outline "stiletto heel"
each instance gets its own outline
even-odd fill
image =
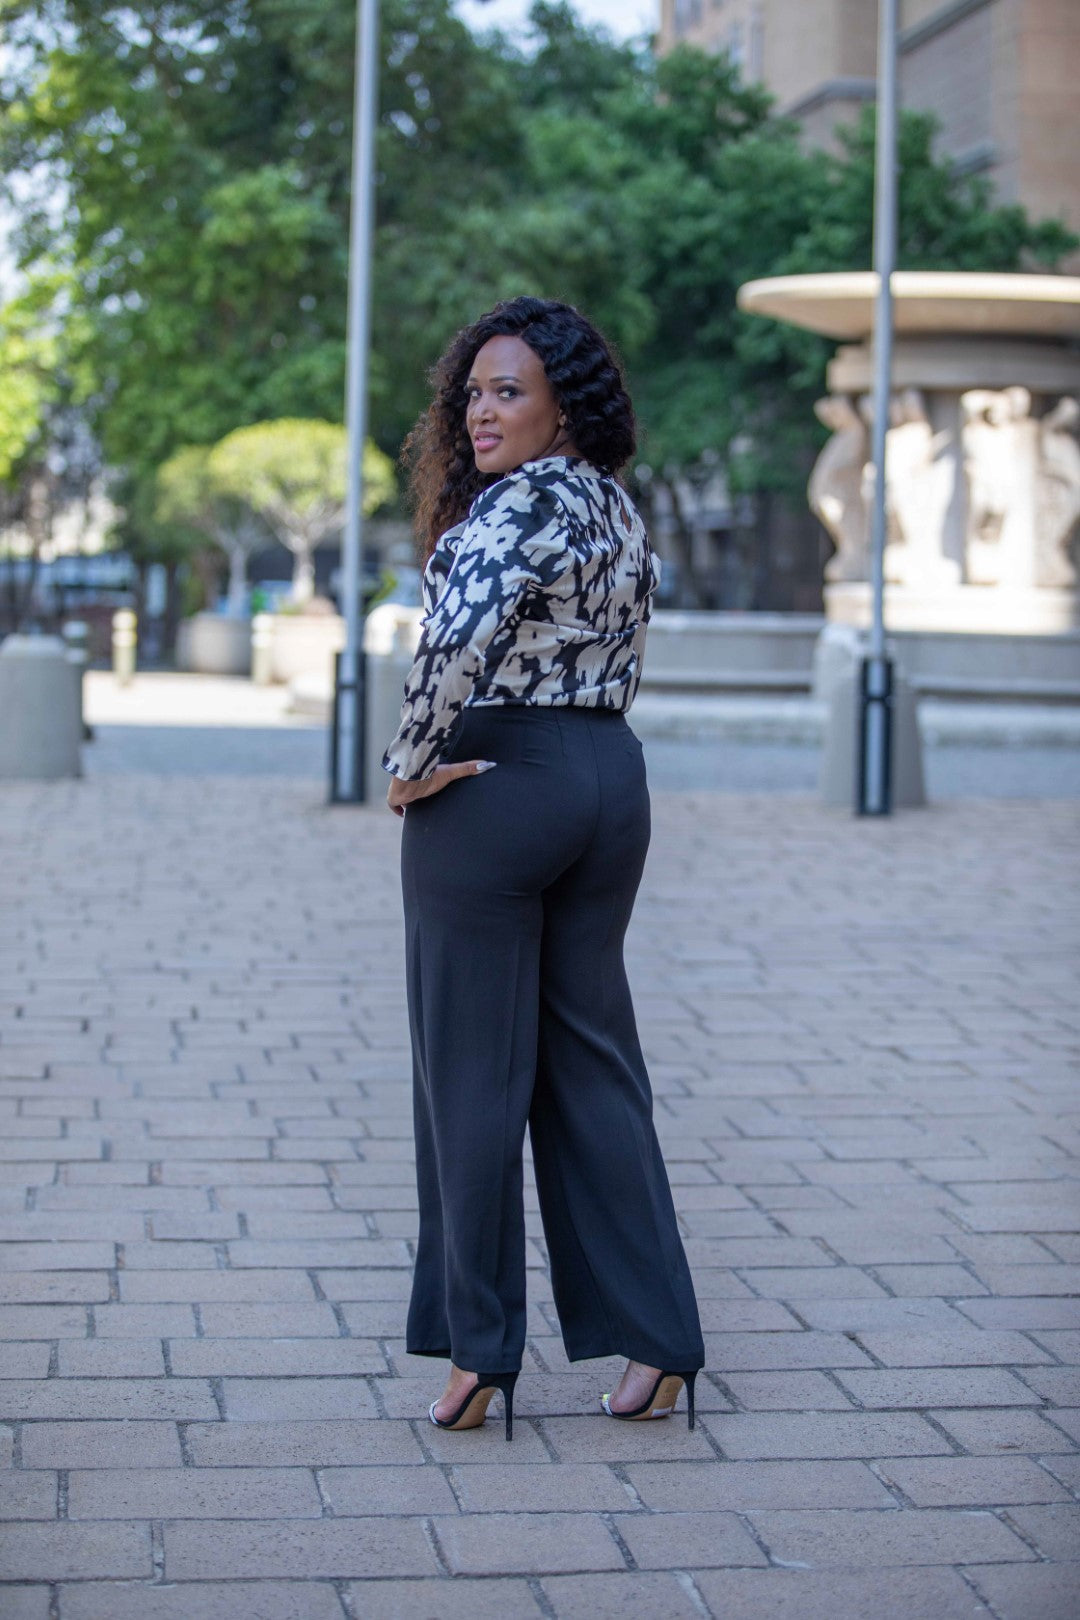
[[[481,1426],[484,1422],[492,1395],[497,1390],[503,1395],[505,1415],[505,1437],[508,1442],[512,1440],[513,1418],[513,1393],[519,1373],[515,1371],[507,1373],[478,1373],[476,1383],[450,1419],[439,1419],[435,1413],[435,1401],[429,1408],[430,1421],[436,1426],[448,1430],[467,1429]]]
[[[686,1385],[688,1408],[688,1427],[692,1430],[695,1426],[695,1398],[694,1387],[698,1369],[686,1371],[660,1371],[648,1398],[637,1408],[624,1412],[614,1411],[610,1404],[611,1394],[604,1394],[601,1398],[603,1409],[611,1417],[621,1420],[637,1421],[668,1416],[674,1411],[681,1386]]]

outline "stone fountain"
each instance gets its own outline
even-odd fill
[[[893,279],[895,330],[893,393],[886,447],[886,623],[890,631],[987,633],[1055,638],[1080,626],[1076,540],[1080,506],[1080,277],[948,272],[897,272]],[[854,626],[868,625],[870,609],[869,517],[874,475],[870,453],[873,318],[878,279],[872,271],[773,278],[747,283],[739,291],[740,308],[841,340],[827,373],[829,393],[815,409],[832,434],[812,470],[809,503],[837,546],[825,569],[824,599],[829,622]]]

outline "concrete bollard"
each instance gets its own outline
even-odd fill
[[[819,789],[825,805],[855,810],[858,795],[859,709],[860,665],[865,646],[865,635],[845,626],[830,626],[822,634],[814,659],[814,692],[826,708],[819,773]],[[893,808],[910,808],[927,804],[915,691],[894,661],[892,712],[891,796]],[[895,660],[895,650],[889,647],[889,656]]]
[[[135,672],[137,652],[137,615],[132,609],[121,609],[114,613],[112,621],[112,663],[114,675],[119,685],[129,685]]]
[[[273,677],[273,649],[274,615],[266,613],[260,613],[253,616],[251,623],[251,679],[254,684],[262,686],[271,685]]]
[[[0,779],[50,780],[81,776],[81,731],[76,684],[63,641],[56,637],[9,635],[0,646]]]

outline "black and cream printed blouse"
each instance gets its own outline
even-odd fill
[[[660,575],[642,520],[621,486],[583,459],[557,456],[527,462],[480,493],[465,520],[443,534],[426,567],[423,583],[425,613],[417,655],[406,683],[400,726],[381,763],[390,774],[419,781],[433,774],[464,707],[481,704],[579,705],[626,711],[634,699],[640,678],[650,601]]]

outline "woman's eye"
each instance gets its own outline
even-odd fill
[[[503,397],[512,398],[517,396],[518,390],[511,387],[506,387],[500,390],[500,395]]]

